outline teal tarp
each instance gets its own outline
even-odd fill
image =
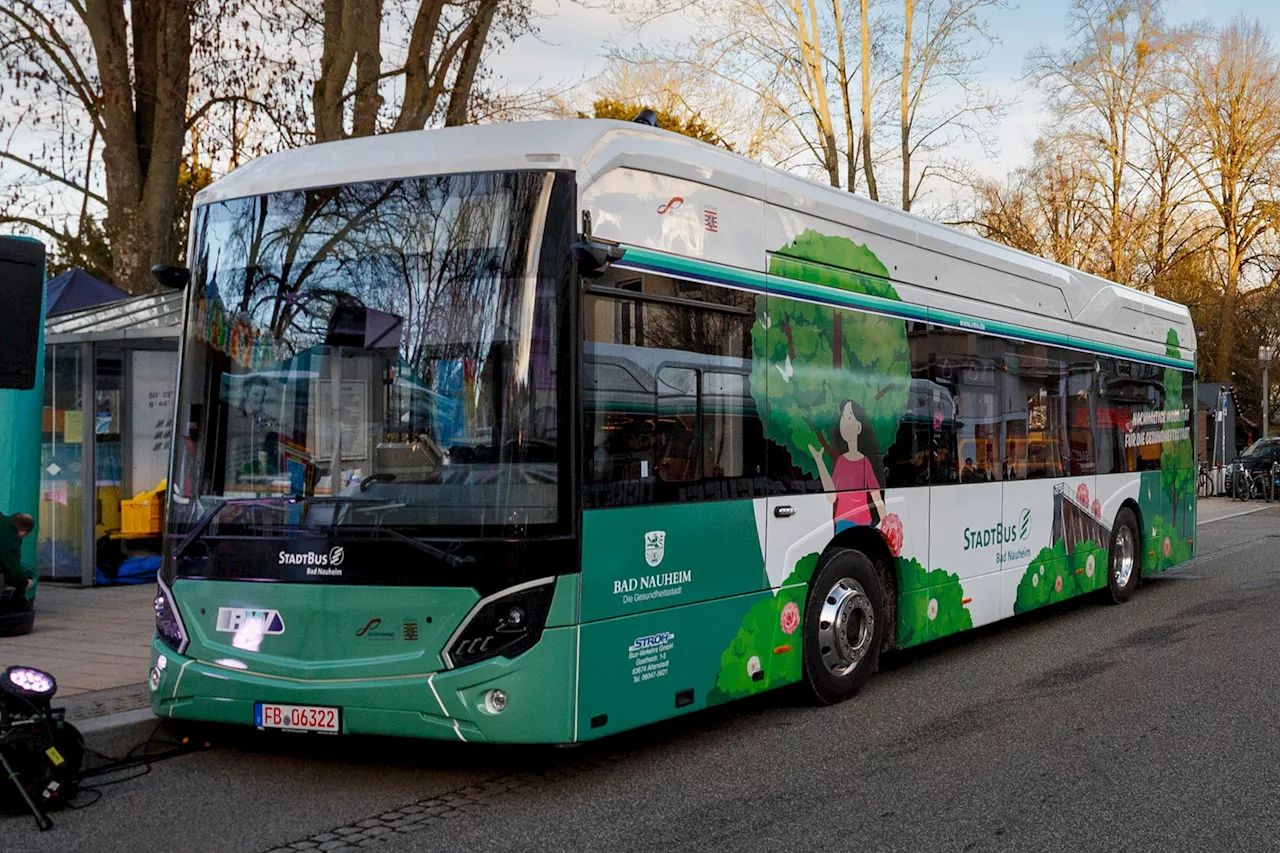
[[[39,528],[40,466],[42,435],[42,414],[44,399],[44,336],[43,325],[44,309],[42,305],[35,387],[28,391],[0,389],[0,512],[7,514],[25,512],[36,518],[37,528],[24,539],[22,557],[24,563],[35,566]]]

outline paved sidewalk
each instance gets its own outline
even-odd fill
[[[149,646],[154,627],[154,584],[84,588],[43,582],[38,589],[34,630],[26,636],[0,638],[0,668],[17,664],[32,666],[52,673],[58,681],[58,698],[142,684],[146,681],[150,662]]]
[[[1262,511],[1277,506],[1277,504],[1258,501],[1238,501],[1225,497],[1202,497],[1197,500],[1197,526],[1223,520]]]

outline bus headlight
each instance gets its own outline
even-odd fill
[[[539,640],[547,618],[554,588],[554,578],[545,578],[515,586],[485,598],[476,605],[446,644],[442,657],[447,668],[457,668],[497,656],[514,657],[528,650]]]
[[[184,652],[189,642],[188,636],[170,590],[163,580],[157,579],[157,592],[154,602],[157,635],[160,640],[180,654]]]

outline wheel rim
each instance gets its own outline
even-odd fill
[[[1121,588],[1127,587],[1132,577],[1136,559],[1136,551],[1134,538],[1129,527],[1124,525],[1117,533],[1113,557],[1113,574],[1116,585]]]
[[[875,614],[871,603],[861,585],[851,578],[843,578],[835,583],[827,594],[819,617],[818,632],[819,651],[824,664],[831,673],[837,676],[843,676],[854,670],[866,657],[870,651],[875,627]]]

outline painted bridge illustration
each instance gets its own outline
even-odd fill
[[[1054,485],[1054,509],[1053,526],[1050,545],[1060,538],[1065,544],[1066,553],[1071,554],[1078,545],[1090,541],[1105,547],[1109,546],[1112,528],[1093,515],[1089,508],[1080,504],[1064,482]]]

